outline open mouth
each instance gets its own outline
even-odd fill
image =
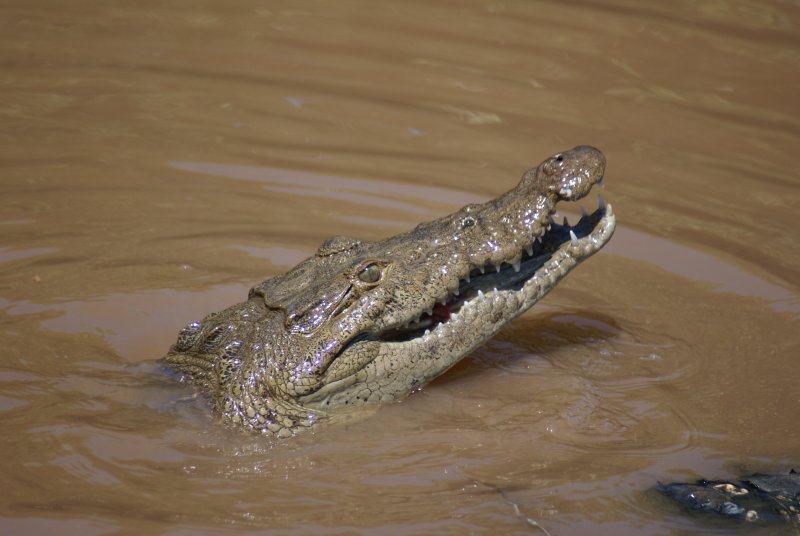
[[[450,293],[447,298],[436,302],[407,324],[387,330],[377,335],[363,333],[353,338],[342,349],[341,353],[354,344],[366,341],[378,341],[386,343],[402,343],[427,336],[441,328],[456,322],[460,314],[468,307],[490,300],[500,292],[516,292],[522,294],[527,285],[543,281],[550,277],[560,279],[567,272],[553,274],[553,263],[557,267],[566,260],[570,260],[575,264],[588,257],[603,247],[613,232],[614,218],[612,207],[604,203],[598,194],[599,206],[591,215],[582,209],[583,215],[574,225],[570,225],[565,217],[561,224],[553,220],[554,210],[550,217],[550,224],[545,233],[526,246],[508,261],[497,265],[490,262],[484,265],[471,267],[469,273],[460,279],[458,288]],[[547,287],[555,286],[555,281],[548,281]],[[527,309],[521,300],[520,310]]]
[[[312,424],[315,418],[348,412],[349,408],[400,399],[446,371],[546,295],[577,265],[601,249],[614,233],[615,219],[611,206],[601,202],[591,215],[584,212],[574,225],[553,221],[557,203],[582,200],[604,177],[606,159],[597,148],[579,146],[550,157],[524,173],[516,186],[486,203],[470,203],[452,214],[421,223],[409,231],[377,241],[365,241],[339,236],[326,240],[316,252],[283,275],[271,277],[251,288],[246,301],[209,315],[183,329],[164,361],[193,381],[212,399],[216,410],[226,421],[248,428],[285,436]]]
[[[464,356],[497,333],[506,324],[530,308],[551,290],[577,265],[601,249],[613,235],[616,220],[611,207],[598,194],[599,204],[591,214],[583,210],[575,223],[555,221],[556,207],[562,202],[574,202],[585,197],[595,185],[602,185],[605,160],[598,150],[583,146],[554,156],[524,174],[518,186],[485,205],[469,205],[447,217],[420,225],[408,233],[391,239],[406,238],[423,256],[412,256],[405,269],[416,268],[419,261],[425,273],[400,273],[386,292],[388,297],[396,299],[386,316],[381,309],[378,322],[364,322],[361,330],[354,330],[332,354],[327,366],[318,372],[321,376],[320,387],[303,397],[303,403],[328,405],[333,401],[344,405],[401,396],[442,373]],[[361,384],[366,377],[381,387],[374,392]],[[432,237],[447,237],[460,245],[452,248]]]

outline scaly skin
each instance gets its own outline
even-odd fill
[[[601,205],[574,226],[553,224],[551,217],[559,200],[579,200],[603,177],[605,159],[599,150],[583,146],[555,155],[524,174],[518,186],[488,203],[469,205],[451,215],[418,226],[411,231],[373,243],[338,236],[325,242],[315,254],[284,275],[271,278],[251,289],[248,300],[184,327],[164,361],[196,384],[208,395],[223,420],[238,426],[284,437],[355,408],[401,398],[439,375],[500,330],[506,324],[537,302],[580,262],[599,250],[611,237],[616,222],[610,206]]]

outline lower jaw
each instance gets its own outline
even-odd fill
[[[409,329],[399,330],[384,337],[382,342],[390,344],[396,343],[400,344],[424,338],[437,331],[446,328],[452,323],[457,322],[460,315],[472,308],[501,297],[504,302],[516,301],[518,310],[507,311],[501,316],[490,309],[485,312],[488,316],[497,318],[501,323],[506,323],[532,306],[560,281],[571,269],[603,247],[613,232],[615,222],[612,212],[609,222],[604,214],[594,214],[588,217],[597,220],[591,228],[579,229],[580,223],[574,227],[564,227],[559,231],[566,239],[556,244],[550,244],[553,250],[529,257],[516,267],[506,264],[496,273],[489,273],[472,276],[468,284],[464,282],[452,301],[434,306],[431,316],[423,315],[423,321]],[[588,252],[583,251],[578,255],[571,251],[577,242],[579,248],[588,241],[595,240]],[[574,242],[567,238],[574,229],[581,231],[581,238]],[[601,237],[592,235],[601,230]]]

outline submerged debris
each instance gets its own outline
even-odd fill
[[[735,482],[716,480],[699,480],[693,483],[683,483],[657,484],[656,489],[683,504],[697,511],[715,513],[723,516],[752,522],[763,521],[789,521],[800,527],[800,473],[792,470],[785,474],[767,474],[757,473]]]

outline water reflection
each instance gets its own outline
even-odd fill
[[[692,280],[711,283],[716,290],[744,296],[762,298],[768,300],[776,311],[800,313],[800,297],[787,288],[769,282],[721,259],[708,252],[701,251],[661,238],[618,225],[613,239],[603,252],[621,255],[625,257],[651,263],[665,270]]]
[[[171,166],[177,169],[235,179],[262,182],[268,184],[267,188],[279,191],[287,191],[301,195],[312,195],[337,199],[368,205],[402,209],[415,214],[427,212],[412,203],[397,203],[394,199],[429,200],[444,204],[464,205],[470,203],[485,201],[485,197],[438,187],[400,183],[377,179],[358,179],[275,168],[194,162],[170,162]]]

